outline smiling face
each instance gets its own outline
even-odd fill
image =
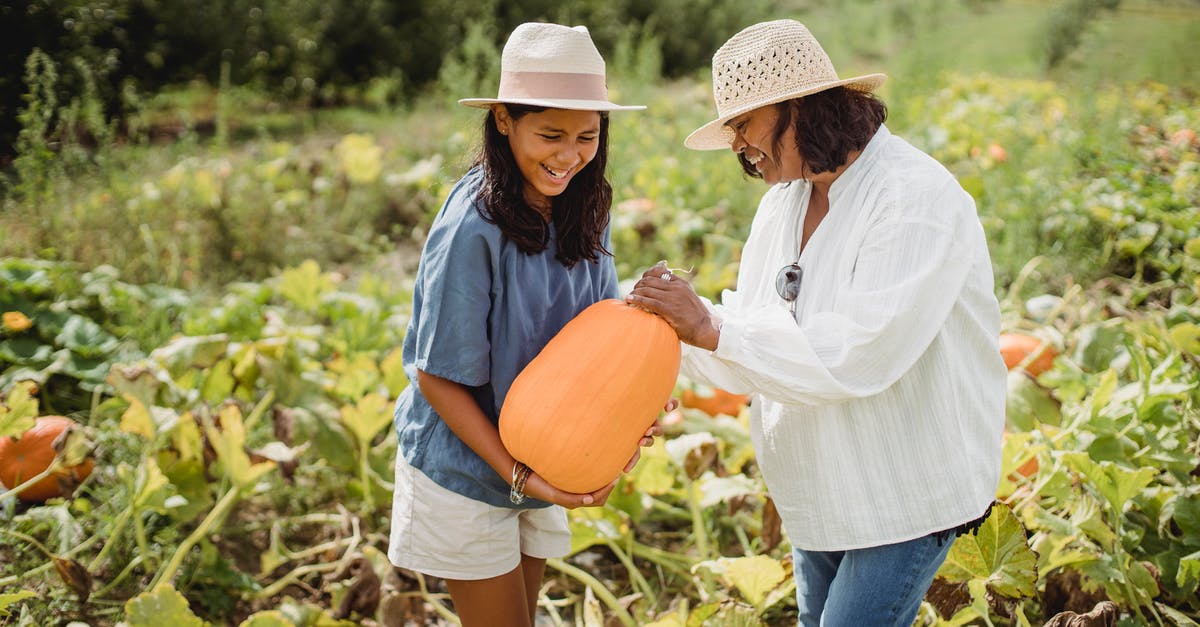
[[[799,150],[794,126],[790,124],[782,132],[777,128],[780,115],[778,105],[766,105],[730,119],[726,124],[735,134],[730,148],[758,172],[766,183],[773,184],[807,178],[806,164]]]
[[[538,112],[532,112],[513,118],[503,105],[496,105],[493,109],[498,130],[508,138],[511,149],[525,182],[525,200],[545,216],[549,216],[550,198],[562,194],[573,177],[595,158],[599,145],[601,118],[600,112],[559,109],[548,109]]]

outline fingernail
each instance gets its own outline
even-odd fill
[[[583,499],[583,503],[586,504],[590,504],[593,502],[593,498],[589,495],[590,496],[585,496]]]

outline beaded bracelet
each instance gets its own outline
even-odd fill
[[[517,506],[525,500],[524,488],[530,474],[532,474],[532,470],[526,465],[518,461],[514,463],[512,474],[510,493],[510,501]]]

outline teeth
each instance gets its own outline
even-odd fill
[[[746,156],[746,160],[752,165],[756,165],[764,158],[762,154],[759,153],[753,156]]]
[[[565,177],[575,167],[568,168],[564,170],[556,170],[542,164],[543,169],[553,178],[560,179]]]

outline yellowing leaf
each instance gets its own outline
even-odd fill
[[[284,614],[278,610],[259,611],[242,622],[238,627],[295,627],[294,623],[286,618]]]
[[[351,182],[359,184],[367,184],[375,181],[379,176],[382,170],[382,148],[375,144],[373,136],[353,133],[343,137],[336,146],[334,150],[343,171]]]
[[[786,577],[787,573],[779,561],[764,555],[736,558],[731,559],[727,569],[727,575],[745,599],[756,607],[760,607],[769,592],[773,589]]]
[[[129,600],[125,605],[125,624],[129,627],[161,627],[166,624],[175,627],[204,627],[205,623],[192,612],[185,597],[167,584],[161,584],[152,591],[145,592]]]
[[[1024,528],[1008,506],[997,503],[989,516],[975,533],[965,534],[956,539],[945,562],[938,572],[938,576],[944,577],[951,582],[985,583],[995,593],[1011,598],[1031,597],[1036,593],[1037,571],[1037,555],[1027,545]]]
[[[280,279],[279,290],[283,296],[305,311],[316,311],[320,303],[321,296],[335,287],[332,279],[326,275],[322,274],[318,263],[310,259],[303,262],[300,266],[288,269],[283,272]]]
[[[391,405],[386,398],[378,394],[367,394],[360,399],[355,406],[344,406],[341,410],[342,421],[360,442],[369,442],[382,429],[392,422],[393,414]]]
[[[383,376],[383,382],[389,393],[392,398],[398,397],[403,390],[408,386],[409,382],[408,378],[403,369],[402,356],[402,349],[396,348],[389,353],[381,362],[379,366]]]
[[[120,429],[125,432],[137,435],[149,440],[154,438],[156,431],[154,422],[147,407],[139,399],[126,395],[130,405],[121,416]]]
[[[36,386],[31,382],[23,381],[17,383],[0,405],[0,437],[20,435],[34,426],[39,413],[38,402],[33,396]]]
[[[243,489],[249,487],[261,476],[275,467],[274,462],[263,462],[251,465],[247,454],[244,449],[245,435],[241,412],[236,405],[228,405],[219,412],[220,428],[216,427],[210,418],[204,416],[205,430],[212,446],[221,462],[227,475],[236,486]]]

